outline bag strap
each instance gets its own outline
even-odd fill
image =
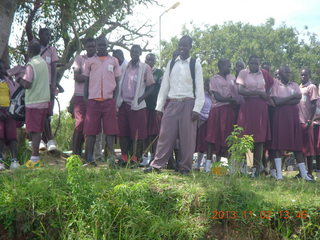
[[[45,47],[47,48],[44,48],[40,54],[41,57],[49,48],[49,46]]]

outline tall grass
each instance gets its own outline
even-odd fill
[[[319,191],[319,183],[312,184],[292,179],[287,179],[281,182],[276,182],[270,179],[258,179],[238,178],[237,188],[228,184],[228,177],[217,177],[200,173],[195,173],[190,176],[181,176],[168,171],[161,174],[153,174],[145,175],[138,170],[122,169],[85,169],[80,167],[79,159],[73,156],[68,161],[67,170],[60,170],[56,168],[50,168],[31,171],[23,170],[1,173],[0,178],[0,231],[6,238],[25,239],[135,239],[141,240],[146,239],[219,239],[218,235],[223,233],[226,239],[269,239],[266,231],[274,233],[275,239],[319,239],[319,226],[320,222],[319,211],[320,202]],[[232,219],[211,219],[214,210],[221,211],[252,211],[256,216],[262,211],[273,211],[287,210],[293,212],[300,210],[306,210],[308,214],[308,219],[295,218],[284,220],[275,214],[269,219],[263,219],[259,217]],[[232,229],[237,229],[238,238],[227,237]],[[222,231],[219,226],[224,226]]]

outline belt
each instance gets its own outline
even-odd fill
[[[193,100],[195,98],[188,97],[184,97],[186,98],[169,98],[168,101],[175,101],[180,102],[189,100]]]

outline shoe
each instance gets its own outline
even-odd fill
[[[12,169],[12,170],[17,168],[21,166],[20,165],[18,161],[16,160],[18,159],[13,159],[15,160],[11,160],[10,169]]]
[[[122,166],[126,166],[128,162],[128,155],[127,154],[123,154],[122,153],[121,158],[118,162],[119,165]]]
[[[154,172],[161,173],[161,169],[160,168],[156,168],[149,166],[151,167],[145,168],[143,170],[144,173],[149,173]]]
[[[147,156],[143,156],[142,158],[143,160],[139,165],[144,167],[148,165],[149,163],[149,157]]]
[[[189,175],[190,173],[190,171],[188,170],[181,170],[178,172],[182,175]]]
[[[44,151],[47,150],[47,146],[42,139],[40,142],[39,149],[40,151]],[[32,142],[31,145],[32,147]]]
[[[55,151],[57,149],[55,140],[51,139],[53,140],[49,140],[47,144],[47,147],[48,151]]]
[[[270,177],[275,178],[273,179],[277,179],[276,170],[277,169],[271,169],[270,172]]]
[[[297,178],[297,179],[301,178],[301,174],[299,173],[293,178]]]
[[[0,171],[6,170],[4,163],[0,163]]]
[[[44,166],[43,165],[40,160],[39,160],[35,162],[31,160],[29,160],[25,163],[24,167],[30,169],[40,168]]]
[[[91,162],[87,162],[82,165],[84,167],[88,167],[92,166],[93,167],[97,167],[97,163],[94,161],[89,161]]]

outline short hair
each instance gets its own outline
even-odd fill
[[[249,63],[252,59],[257,58],[259,60],[261,59],[256,55],[254,54],[249,57],[249,61],[248,61]]]
[[[39,32],[39,36],[40,35],[45,32],[49,32],[50,34],[51,30],[48,28],[40,28]]]
[[[118,55],[122,57],[124,57],[123,51],[120,49],[115,49],[117,50],[113,50],[113,55]]]
[[[29,51],[35,56],[40,54],[41,46],[39,42],[38,41],[34,41],[34,40],[30,42],[28,46]]]
[[[86,38],[84,42],[85,45],[90,42],[94,42],[97,40],[95,38],[91,37],[87,38]]]
[[[217,64],[219,69],[225,64],[231,61],[229,61],[229,60],[225,58],[221,58],[220,60],[219,58],[218,64]]]
[[[192,38],[188,35],[184,35],[184,37],[183,35],[179,41],[185,40],[189,42],[191,46],[193,41]]]
[[[311,73],[311,70],[307,67],[303,67],[302,66],[301,71],[304,70],[306,70],[310,77]]]
[[[142,49],[140,45],[136,44],[135,44],[133,45],[132,45],[131,49],[136,48],[138,48],[142,54]]]
[[[148,56],[153,56],[155,59],[156,57],[154,53],[149,53],[146,55],[146,59]]]

